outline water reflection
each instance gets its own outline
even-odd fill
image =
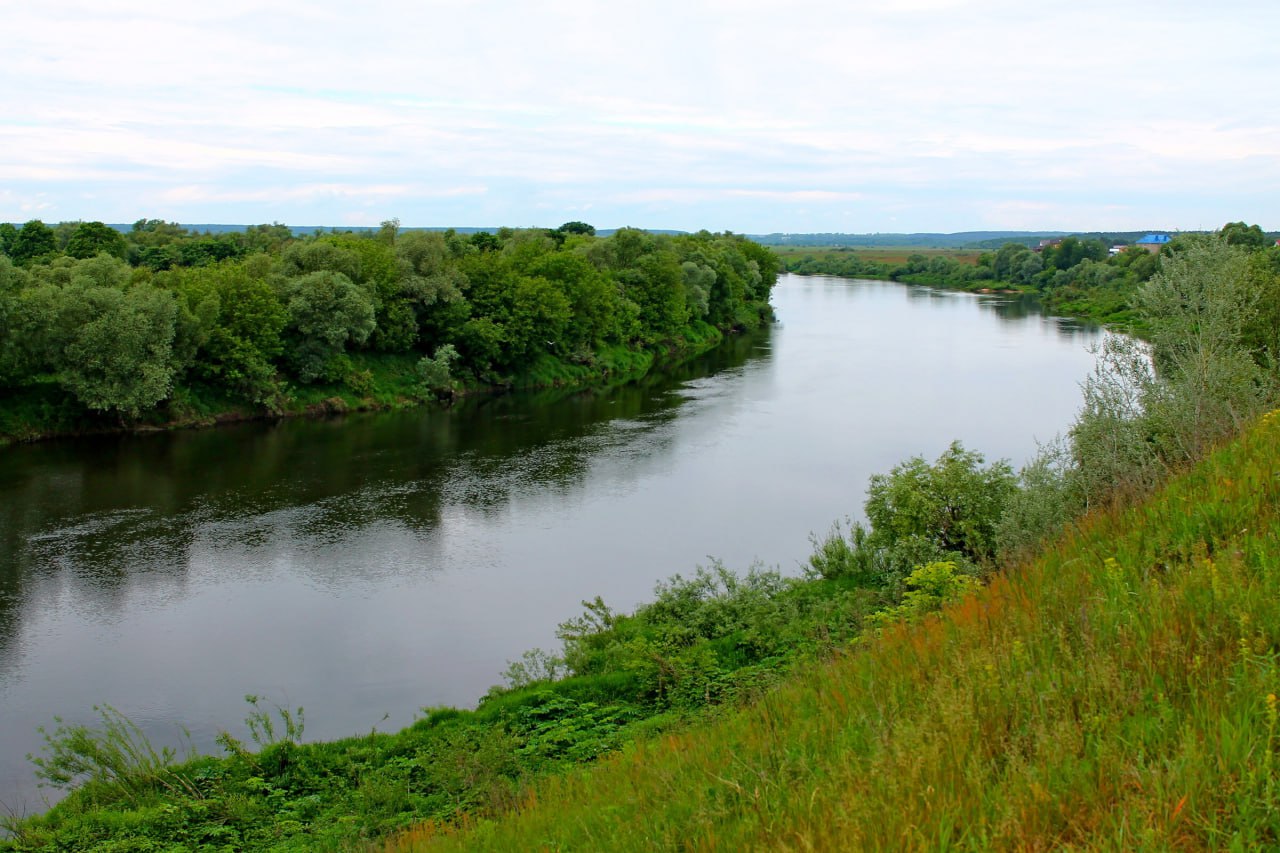
[[[0,629],[0,680],[11,672],[20,611],[44,612],[69,595],[95,620],[119,616],[134,584],[180,596],[197,551],[233,570],[250,573],[284,553],[302,552],[301,566],[319,583],[341,585],[404,570],[409,562],[433,567],[432,553],[446,508],[464,509],[486,520],[498,519],[514,496],[536,490],[566,501],[590,470],[592,457],[604,454],[636,465],[666,452],[673,437],[660,429],[690,398],[686,383],[769,358],[768,330],[734,337],[714,353],[635,384],[602,392],[548,392],[472,398],[444,411],[365,414],[336,418],[259,423],[155,435],[98,437],[12,448],[0,454]],[[399,559],[340,559],[343,548],[362,555],[361,540],[393,529],[413,547]]]
[[[761,334],[735,337],[716,353],[639,384],[600,393],[475,398],[450,409],[239,425],[203,431],[58,442],[0,450],[0,720],[0,799],[11,805],[31,802],[23,754],[38,747],[35,728],[58,714],[80,723],[94,703],[110,702],[156,733],[186,722],[206,747],[217,728],[241,720],[243,693],[264,693],[307,706],[308,735],[322,738],[367,731],[389,713],[388,726],[406,725],[422,705],[471,703],[524,648],[554,643],[554,626],[597,593],[621,609],[649,597],[653,582],[715,556],[740,569],[757,559],[792,571],[807,551],[809,533],[861,508],[867,478],[914,453],[936,456],[953,439],[1016,464],[1069,421],[1092,360],[1083,348],[1093,331],[1063,327],[1017,298],[946,293],[888,283],[785,277],[774,297],[781,324]]]

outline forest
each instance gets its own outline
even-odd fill
[[[901,263],[889,263],[847,249],[808,253],[787,258],[784,264],[787,272],[884,279],[973,291],[1007,289],[1036,294],[1047,311],[1099,322],[1142,333],[1142,319],[1133,301],[1139,287],[1157,272],[1159,256],[1133,244],[1112,255],[1110,241],[1086,235],[1074,235],[1037,250],[1021,242],[1006,242],[997,250],[980,253],[973,264],[936,253],[930,256],[917,251]],[[1218,232],[1229,245],[1237,246],[1251,254],[1249,275],[1258,287],[1265,288],[1280,270],[1280,251],[1258,225],[1232,221]],[[1166,258],[1182,243],[1202,235],[1180,235],[1160,250]]]
[[[768,299],[779,267],[771,251],[731,232],[662,236],[627,227],[603,238],[587,223],[571,222],[556,228],[472,233],[401,229],[393,219],[375,231],[319,233],[299,238],[283,224],[251,226],[241,232],[200,234],[163,220],[141,220],[125,234],[101,222],[0,224],[0,394],[8,400],[0,417],[0,437],[29,438],[55,433],[316,411],[406,405],[483,389],[593,384],[639,375],[659,357],[703,351],[732,330],[756,326],[772,317]]]

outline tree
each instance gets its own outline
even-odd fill
[[[101,252],[105,252],[115,257],[123,259],[127,255],[128,245],[123,234],[99,221],[79,223],[69,238],[65,252],[73,257],[83,259],[93,257]]]
[[[591,225],[587,223],[579,221],[571,221],[563,224],[555,230],[565,235],[570,234],[592,236],[596,236],[596,229]]]
[[[1056,246],[1048,246],[1042,251],[1044,267],[1065,271],[1085,260],[1104,261],[1108,256],[1108,249],[1105,243],[1099,240],[1082,240],[1076,237],[1067,237]]]
[[[1151,345],[1113,335],[1104,340],[1094,374],[1084,383],[1084,406],[1071,430],[1072,479],[1086,506],[1105,502],[1120,493],[1148,491],[1170,470],[1202,455],[1208,448],[1263,410],[1274,393],[1275,375],[1267,375],[1266,334],[1256,338],[1259,294],[1250,272],[1251,256],[1219,235],[1181,237],[1176,251],[1163,258],[1160,270],[1137,291],[1136,302]]]
[[[323,270],[287,280],[281,288],[281,297],[287,313],[288,360],[299,379],[304,382],[311,382],[321,378],[332,379],[340,378],[343,366],[338,358],[349,343],[358,345],[366,341],[375,328],[374,304],[368,294],[342,273]]]
[[[0,385],[16,385],[26,378],[27,366],[30,359],[30,341],[24,333],[23,291],[29,286],[29,276],[25,270],[15,267],[8,258],[0,255]]]
[[[1005,243],[994,256],[993,265],[993,272],[996,279],[1003,281],[1015,280],[1015,276],[1022,270],[1026,255],[1036,255],[1026,246],[1019,243]]]
[[[871,544],[892,548],[909,539],[917,539],[979,565],[989,563],[995,556],[997,526],[1008,502],[1016,490],[1016,480],[1010,464],[1002,460],[984,468],[981,454],[964,450],[959,442],[955,442],[931,465],[918,455],[898,465],[887,475],[876,475],[871,478],[865,510],[872,527]]]
[[[563,332],[564,342],[558,354],[563,355],[581,350],[590,351],[600,341],[617,339],[619,302],[617,290],[611,281],[592,264],[583,254],[575,252],[557,252],[540,257],[527,269],[530,275],[544,278],[554,283],[569,300],[572,316],[571,321]]]
[[[0,254],[7,255],[11,254],[12,247],[17,237],[18,229],[11,223],[5,222],[0,224]]]
[[[27,264],[34,260],[56,252],[56,237],[53,230],[38,219],[26,222],[16,235],[9,253],[11,258],[19,264]]]
[[[172,294],[144,284],[125,291],[117,288],[76,284],[61,290],[59,325],[64,344],[56,356],[60,382],[90,409],[134,418],[170,395],[173,381],[172,352],[177,306]]]
[[[1255,250],[1265,248],[1267,244],[1265,234],[1258,225],[1248,225],[1242,221],[1226,223],[1219,233],[1228,245],[1238,246],[1247,250]]]
[[[1165,455],[1171,461],[1195,460],[1214,442],[1239,430],[1244,422],[1260,412],[1267,399],[1266,379],[1255,352],[1251,352],[1245,334],[1257,315],[1259,293],[1251,286],[1246,250],[1230,244],[1224,234],[1184,239],[1182,250],[1165,259],[1159,272],[1138,290],[1137,301],[1148,327],[1155,367],[1161,382],[1145,406]]]
[[[176,287],[194,314],[203,314],[202,306],[212,303],[214,311],[205,328],[195,368],[198,375],[256,403],[266,402],[278,392],[273,361],[283,352],[282,333],[288,321],[286,310],[274,288],[245,263],[229,263],[184,272]]]
[[[340,273],[352,282],[362,280],[361,258],[347,247],[338,245],[327,239],[315,239],[290,245],[283,253],[283,267],[286,275],[295,276],[322,271],[330,271]]]
[[[566,349],[564,335],[571,319],[570,301],[561,290],[547,279],[521,276],[515,284],[509,321],[507,325],[507,344],[504,356],[509,366],[514,367],[530,362],[537,353],[550,352],[561,354]]]

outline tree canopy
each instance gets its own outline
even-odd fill
[[[589,366],[610,348],[638,349],[705,335],[694,328],[707,323],[723,330],[758,324],[770,316],[768,301],[778,262],[767,249],[732,234],[656,235],[630,228],[599,238],[590,224],[570,221],[554,231],[505,229],[467,234],[402,229],[395,219],[364,233],[331,231],[297,238],[282,224],[252,226],[241,232],[201,235],[160,219],[139,219],[125,234],[101,222],[61,223],[56,229],[37,220],[0,230],[0,388],[60,387],[88,411],[129,420],[163,408],[178,388],[270,408],[287,402],[291,388],[325,384],[348,389],[368,388],[368,361],[381,355],[421,359],[421,393],[440,393],[455,384],[508,386],[543,360]]]

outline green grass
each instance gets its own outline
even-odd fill
[[[0,850],[387,850],[920,849],[1264,849],[1280,844],[1275,771],[1280,684],[1280,414],[1273,415],[1147,500],[1087,516],[1036,559],[1007,569],[988,586],[939,614],[893,623],[893,597],[847,579],[733,578],[713,572],[661,585],[656,600],[629,617],[595,611],[603,631],[569,628],[586,640],[565,648],[579,660],[577,676],[490,694],[475,712],[438,708],[410,728],[325,743],[271,742],[255,753],[231,743],[227,754],[168,766],[130,740],[128,724],[54,734],[51,766],[90,776],[46,815],[13,822]],[[718,577],[722,593],[704,594]]]
[[[976,265],[978,258],[985,250],[968,249],[898,247],[769,247],[784,262],[811,257],[820,259],[846,257],[852,254],[865,260],[883,263],[892,266],[906,263],[911,255],[920,255],[927,258],[944,257],[965,265]]]
[[[635,744],[594,766],[542,781],[506,817],[471,822],[461,830],[433,822],[404,833],[388,850],[874,850],[929,849],[1254,850],[1280,847],[1280,535],[1280,414],[1272,415],[1146,500],[1088,516],[1036,560],[1009,568],[982,591],[920,624],[895,627],[852,647],[832,663],[807,668],[759,701],[693,730]]]

